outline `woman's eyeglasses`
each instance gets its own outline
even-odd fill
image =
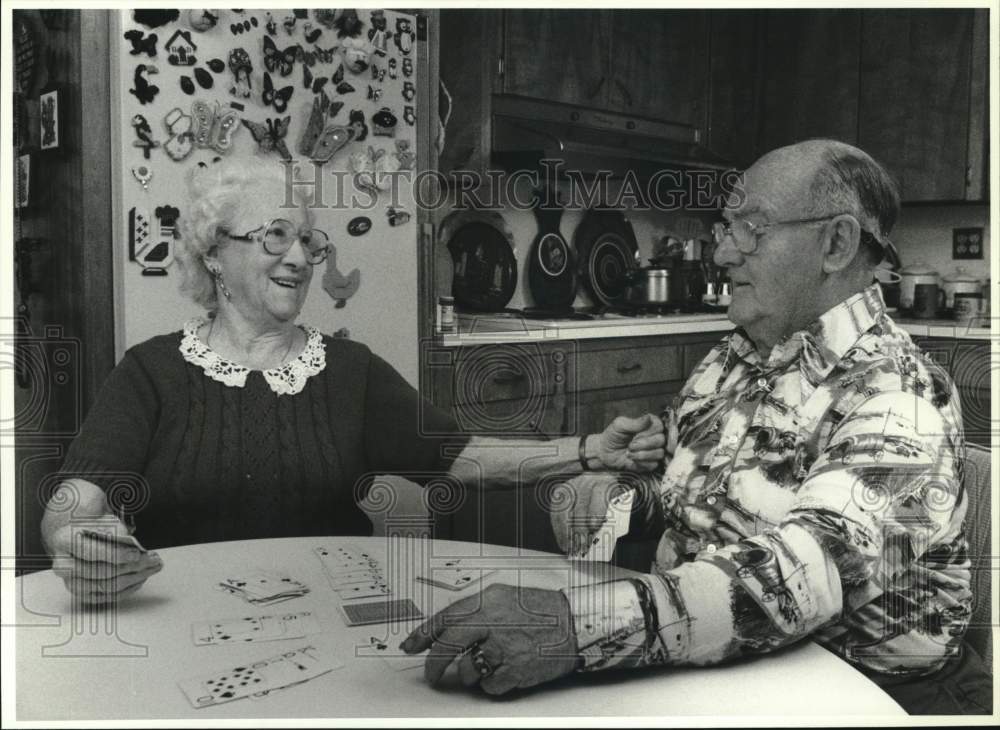
[[[276,219],[243,235],[226,234],[230,239],[251,242],[260,240],[266,252],[271,255],[278,256],[285,254],[296,239],[301,242],[309,264],[314,265],[321,263],[326,259],[330,248],[329,238],[325,232],[319,229],[298,230],[291,221],[284,219]]]

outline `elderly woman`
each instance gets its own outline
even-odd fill
[[[236,165],[223,162],[194,176],[178,253],[184,289],[209,312],[176,332],[155,337],[130,349],[110,375],[65,460],[63,472],[76,476],[62,483],[48,505],[42,524],[43,539],[68,587],[88,601],[103,602],[131,593],[162,566],[156,554],[78,533],[82,518],[103,518],[115,524],[110,488],[131,478],[140,494],[134,529],[147,548],[181,543],[289,536],[371,533],[371,523],[357,504],[365,496],[365,474],[399,472],[432,474],[450,471],[467,484],[479,484],[479,473],[489,474],[491,483],[511,484],[547,473],[585,468],[653,468],[663,454],[662,426],[657,418],[617,419],[602,434],[545,443],[545,457],[538,443],[464,438],[448,414],[420,401],[419,396],[392,367],[360,343],[328,337],[312,326],[296,324],[317,264],[324,262],[330,249],[328,234],[315,228],[311,212],[302,199],[287,207],[283,169],[277,166]],[[454,463],[443,454],[460,452]],[[422,435],[427,433],[456,435],[447,438]]]

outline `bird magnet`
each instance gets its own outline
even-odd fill
[[[347,300],[354,296],[360,287],[361,279],[360,269],[355,268],[345,276],[337,267],[337,252],[335,247],[331,245],[322,282],[323,289],[335,302],[336,308],[343,308],[346,304]]]
[[[143,152],[144,159],[150,159],[150,150],[161,145],[159,142],[153,139],[151,128],[146,118],[141,114],[137,114],[132,117],[131,124],[135,132],[137,139],[133,142],[133,146],[141,148]]]
[[[133,80],[134,87],[129,90],[137,99],[141,105],[145,105],[152,102],[159,91],[159,87],[148,82],[148,75],[158,73],[158,69],[155,65],[149,64],[139,64],[134,71]]]

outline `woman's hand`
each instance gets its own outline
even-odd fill
[[[637,418],[622,416],[616,417],[597,438],[598,442],[595,457],[599,459],[605,468],[626,471],[653,471],[665,458],[665,437],[663,424],[660,418],[651,413]]]
[[[83,480],[73,480],[62,485],[50,501],[41,525],[43,543],[53,560],[53,571],[62,578],[68,590],[86,603],[96,604],[113,603],[137,591],[149,577],[162,569],[163,563],[157,554],[144,551],[130,538],[128,528],[108,509],[103,492],[97,486]],[[61,506],[72,505],[72,514]]]

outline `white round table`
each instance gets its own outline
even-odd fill
[[[411,597],[426,615],[477,591],[476,587],[454,592],[414,581],[415,575],[455,557],[495,571],[482,581],[555,588],[611,578],[615,568],[569,561],[560,556],[497,546],[434,540],[344,537],[282,539],[202,544],[161,550],[165,568],[115,611],[88,609],[75,611],[61,580],[48,570],[17,579],[17,626],[4,626],[4,643],[16,639],[16,718],[24,721],[169,719],[316,718],[650,716],[695,715],[787,718],[791,715],[847,718],[860,715],[905,716],[904,711],[866,677],[820,646],[807,641],[768,656],[718,668],[629,670],[578,675],[499,699],[462,687],[453,667],[437,688],[424,683],[422,668],[398,671],[377,656],[362,655],[374,636],[394,649],[415,623],[347,627],[337,608],[338,600],[313,550],[319,546],[356,546],[378,557],[396,598]],[[178,686],[180,680],[227,669],[309,644],[332,654],[344,666],[314,679],[267,695],[194,710]],[[194,621],[309,610],[317,615],[324,631],[305,638],[245,644],[194,646],[190,628]],[[284,571],[311,588],[307,595],[267,607],[255,606],[214,588],[222,577],[255,569]]]

